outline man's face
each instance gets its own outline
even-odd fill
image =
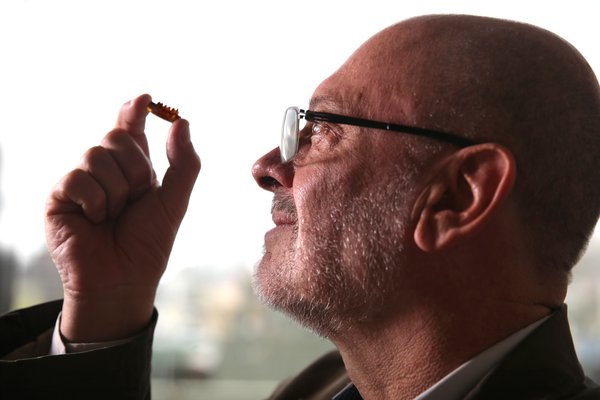
[[[357,322],[370,320],[380,315],[391,301],[398,298],[399,280],[405,279],[407,231],[410,225],[410,210],[416,195],[417,162],[408,144],[417,142],[392,133],[343,125],[327,124],[315,126],[308,124],[305,128],[298,155],[288,164],[281,164],[278,150],[272,151],[256,162],[253,172],[259,184],[274,193],[272,215],[276,226],[265,235],[265,253],[257,268],[255,285],[259,294],[266,303],[291,315],[307,326],[324,335],[330,335]],[[378,100],[365,90],[354,74],[361,73],[354,68],[343,68],[316,89],[310,106],[311,110],[366,117],[361,104],[375,105]]]

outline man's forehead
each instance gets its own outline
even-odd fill
[[[413,91],[411,87],[406,87],[407,80],[411,81],[401,64],[407,61],[402,57],[391,58],[388,52],[380,52],[381,48],[369,49],[373,43],[367,43],[349,57],[336,72],[323,81],[316,89],[310,101],[310,110],[322,111],[366,117],[390,117],[381,113],[390,108],[398,108],[393,105],[399,101],[410,101]],[[410,76],[414,77],[415,73],[413,70]]]
[[[333,75],[322,83],[315,91],[309,103],[309,109],[313,111],[327,112],[358,117],[374,119],[388,119],[394,116],[404,115],[404,101],[412,101],[411,94],[408,95],[408,99],[404,99],[406,91],[397,85],[387,84],[375,78],[369,80],[355,79],[354,75],[350,73],[342,67]],[[396,89],[395,93],[391,93],[392,89]],[[405,122],[399,119],[398,123]],[[388,114],[393,110],[393,115]]]
[[[336,73],[321,84],[315,91],[309,102],[309,109],[316,111],[320,111],[343,114],[353,114],[360,110],[361,104],[363,104],[365,99],[365,88],[360,86],[355,85],[353,81],[347,76]]]
[[[326,111],[331,112],[341,112],[344,108],[342,99],[336,96],[327,95],[321,94],[323,95],[316,95],[311,98],[309,104],[309,109],[314,110]]]

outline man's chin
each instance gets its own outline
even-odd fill
[[[266,251],[279,247],[283,245],[289,249],[290,248],[286,246],[290,246],[294,244],[297,234],[296,235],[297,228],[293,225],[286,224],[282,225],[278,225],[266,232],[264,237],[265,247]]]

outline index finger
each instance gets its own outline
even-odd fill
[[[144,131],[145,129],[145,123],[148,112],[147,107],[151,100],[151,96],[148,94],[144,94],[124,104],[121,108],[116,122],[115,129],[123,130],[129,133],[138,144],[139,144],[146,154],[148,154],[148,146]]]

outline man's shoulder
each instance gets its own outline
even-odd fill
[[[566,306],[562,306],[503,359],[497,367],[480,382],[466,399],[493,398],[549,398],[582,400],[593,399],[600,399],[600,391],[595,383],[586,377],[577,357],[573,343],[568,322]]]
[[[584,385],[585,388],[580,392],[575,395],[574,397],[570,397],[569,400],[600,400],[600,386],[590,379],[586,378]]]
[[[336,394],[346,387],[350,382],[341,356],[338,351],[332,351],[325,354],[316,360],[298,374],[282,382],[271,395],[268,399],[271,400],[296,398],[300,398],[308,400],[329,400]]]

